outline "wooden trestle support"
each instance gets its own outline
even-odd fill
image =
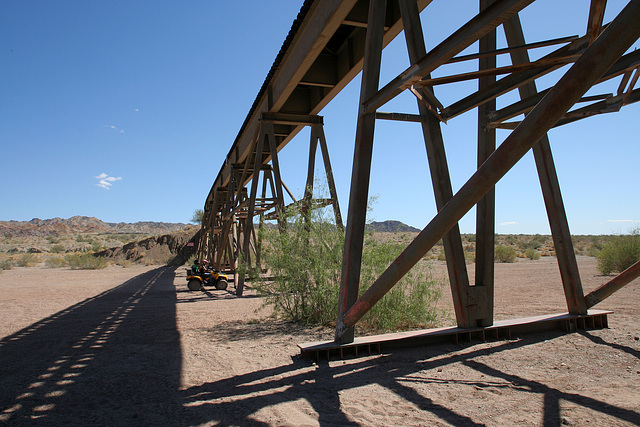
[[[227,266],[236,273],[239,258],[259,268],[259,246],[254,228],[254,217],[276,219],[283,228],[281,213],[285,206],[278,152],[305,126],[312,127],[305,196],[298,203],[289,192],[291,199],[307,210],[312,203],[333,204],[337,224],[342,224],[321,117],[316,114],[362,70],[362,76],[336,328],[332,349],[356,345],[354,328],[359,319],[382,297],[439,241],[443,241],[456,318],[455,336],[505,330],[494,321],[494,265],[495,201],[494,186],[531,149],[533,153],[554,244],[567,306],[561,325],[606,326],[606,312],[588,310],[613,292],[640,276],[639,264],[585,297],[547,132],[553,128],[598,114],[613,112],[640,100],[640,89],[633,89],[640,78],[640,51],[626,52],[640,38],[640,0],[631,0],[611,23],[602,24],[607,0],[591,0],[585,35],[532,42],[526,41],[518,13],[536,0],[479,0],[478,14],[429,51],[426,46],[419,14],[436,0],[306,0],[298,17],[207,198],[198,255],[213,258],[218,267]],[[359,295],[361,265],[375,126],[377,120],[420,122],[438,213],[365,293]],[[454,195],[451,183],[441,124],[477,108],[477,170]],[[403,30],[411,66],[380,89],[382,50]],[[476,266],[474,279],[468,276],[458,221],[476,206]],[[479,89],[446,107],[436,96],[435,86],[476,79]],[[317,143],[322,152],[330,193],[329,200],[311,202]],[[406,90],[416,96],[419,114],[382,112],[378,109]],[[443,76],[442,65],[478,59],[478,71]],[[594,85],[621,76],[616,94],[584,96]],[[535,81],[567,65],[571,66],[553,86],[539,92]],[[517,89],[521,100],[497,109],[496,98]],[[544,46],[550,53],[532,62],[528,52]],[[501,26],[508,46],[497,50],[496,32]],[[496,56],[509,53],[512,65],[497,67]],[[511,134],[497,147],[496,129],[512,130]],[[242,295],[245,277],[235,277],[237,295]],[[478,53],[467,55],[459,54],[477,42]],[[262,194],[258,197],[258,183],[262,181]],[[578,101],[587,106],[572,109]],[[430,76],[437,69],[439,77]],[[517,328],[517,321],[508,327]]]
[[[293,204],[302,209],[332,205],[336,223],[339,227],[343,226],[332,169],[321,116],[269,113],[262,113],[259,130],[251,145],[250,155],[246,157],[244,163],[231,165],[231,176],[227,187],[213,189],[214,195],[211,204],[207,209],[197,252],[199,259],[211,257],[215,268],[230,271],[233,275],[237,295],[242,296],[244,288],[246,269],[239,272],[239,260],[243,261],[247,269],[261,269],[260,246],[255,228],[254,218],[259,215],[259,227],[263,226],[265,220],[276,220],[281,231],[285,228],[283,212]],[[302,200],[298,201],[285,184],[281,177],[277,146],[278,133],[276,129],[278,125],[311,127],[308,165],[305,192]],[[330,197],[323,199],[313,198],[316,155],[318,144],[320,146]],[[291,205],[285,206],[285,190],[292,201]],[[261,194],[258,198],[258,183],[262,183]],[[247,182],[252,183],[249,190],[246,186]]]

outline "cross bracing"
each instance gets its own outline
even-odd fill
[[[584,296],[547,132],[552,128],[600,114],[612,113],[638,101],[640,89],[636,89],[640,68],[640,54],[629,49],[640,37],[640,0],[631,0],[611,22],[604,22],[606,0],[584,1],[588,14],[583,33],[538,40],[526,40],[519,14],[535,0],[485,0],[464,2],[464,7],[473,7],[476,15],[432,47],[426,47],[420,15],[439,0],[379,0],[343,1],[317,0],[305,2],[220,170],[205,203],[199,254],[236,270],[238,256],[259,265],[259,248],[254,228],[255,217],[278,219],[285,206],[285,192],[295,204],[311,204],[314,196],[308,191],[302,201],[296,201],[281,178],[278,154],[306,125],[312,129],[308,162],[307,189],[314,170],[315,149],[320,145],[331,198],[314,202],[333,206],[337,223],[343,224],[323,128],[325,124],[319,113],[358,73],[362,74],[350,198],[346,222],[346,238],[336,333],[337,342],[353,341],[355,322],[400,279],[438,240],[443,239],[458,327],[492,326],[493,322],[493,254],[495,227],[495,185],[529,150],[533,151],[553,239],[569,314],[581,315],[612,292],[640,275],[639,266],[594,293]],[[438,214],[363,296],[358,299],[359,277],[375,122],[382,119],[417,122],[421,124]],[[453,194],[441,124],[455,125],[456,116],[476,109],[478,118],[478,170],[457,193]],[[403,32],[411,65],[384,85],[379,82],[383,48]],[[457,221],[476,206],[476,277],[468,277]],[[438,97],[438,87],[475,80],[478,88],[447,104]],[[380,111],[387,103],[405,91],[415,96],[419,114]],[[447,74],[442,70],[451,63],[476,63],[474,70]],[[616,92],[587,94],[597,84],[616,79]],[[496,100],[508,93],[518,93],[519,100],[498,108]],[[500,146],[496,145],[496,129],[513,130]],[[537,82],[558,75],[554,83],[538,90]],[[497,30],[503,32],[507,46],[497,46]],[[545,48],[550,53],[531,59],[538,48]],[[497,66],[497,57],[509,57],[509,64]],[[238,294],[242,295],[243,277],[237,279]]]

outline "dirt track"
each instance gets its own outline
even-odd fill
[[[262,300],[251,296],[240,299],[225,291],[187,292],[183,269],[160,267],[111,268],[91,272],[36,268],[20,268],[0,274],[0,421],[12,425],[469,425],[640,425],[640,309],[640,284],[638,280],[595,308],[614,310],[606,330],[584,331],[567,335],[553,333],[516,337],[512,340],[466,345],[440,345],[354,359],[315,363],[297,358],[297,343],[330,338],[331,333],[264,319],[267,313],[255,313]],[[497,288],[496,319],[564,311],[564,303],[554,258],[537,261],[496,265]],[[609,279],[596,276],[593,258],[579,257],[585,292]],[[442,265],[435,265],[436,274],[442,273]],[[446,297],[442,303],[446,308],[451,303]]]

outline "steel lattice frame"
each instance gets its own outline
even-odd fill
[[[615,111],[640,99],[640,89],[634,89],[640,74],[640,52],[624,53],[640,38],[640,0],[632,0],[610,24],[602,24],[607,0],[591,0],[586,34],[527,44],[518,13],[535,0],[479,0],[478,14],[434,48],[426,50],[419,13],[433,2],[428,0],[319,0],[306,1],[206,200],[199,254],[233,265],[240,251],[248,257],[257,244],[252,232],[254,216],[270,211],[276,219],[284,204],[277,154],[305,125],[313,128],[307,183],[313,175],[314,137],[326,151],[319,111],[362,70],[362,81],[335,341],[344,343],[353,342],[355,323],[442,238],[444,245],[457,324],[463,328],[493,325],[495,203],[494,186],[529,150],[533,151],[555,247],[569,314],[581,315],[616,290],[640,276],[640,262],[591,294],[584,295],[547,133],[551,128],[598,114]],[[358,299],[360,271],[375,122],[381,119],[421,122],[438,214],[363,295]],[[478,115],[478,170],[454,196],[452,189],[440,124],[474,108]],[[403,29],[411,66],[379,89],[382,50]],[[472,285],[466,269],[458,221],[476,205],[476,274]],[[478,80],[478,90],[445,107],[436,96],[434,86],[468,80]],[[416,96],[419,114],[383,113],[377,110],[404,91],[410,91]],[[479,58],[478,71],[434,78],[430,74],[444,64]],[[622,80],[616,93],[597,97],[583,96],[594,84],[618,77]],[[535,80],[568,64],[574,64],[551,88],[538,92]],[[521,100],[496,110],[496,98],[517,88]],[[260,170],[274,175],[262,179],[273,183],[270,198],[263,185],[262,199],[256,197]],[[553,52],[535,61],[530,61],[529,50],[542,46],[557,46]],[[496,49],[496,28],[502,26],[509,46]],[[495,128],[514,130],[497,149]],[[496,55],[508,52],[512,65],[496,67]],[[478,41],[478,54],[456,56]],[[336,219],[340,218],[335,189],[331,183]],[[585,107],[571,110],[578,101],[588,103]],[[325,165],[329,177],[332,171],[326,154]],[[526,117],[520,121],[508,121],[522,114]],[[306,193],[304,200],[308,204],[313,196]],[[243,226],[235,228],[238,216]]]

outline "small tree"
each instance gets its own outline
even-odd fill
[[[190,221],[191,222],[195,224],[201,225],[203,221],[204,215],[204,211],[201,209],[196,209],[194,212],[192,217]]]
[[[598,269],[604,276],[616,272],[621,272],[640,260],[640,229],[634,229],[627,235],[621,235],[613,237],[602,249],[597,256],[597,265]]]
[[[335,324],[342,267],[342,258],[344,243],[344,232],[331,220],[326,208],[313,210],[307,218],[298,211],[289,211],[286,216],[287,226],[282,233],[272,229],[264,231],[263,238],[264,244],[262,256],[266,265],[270,268],[273,280],[261,282],[255,287],[267,297],[265,304],[273,307],[275,315],[286,319],[304,323],[330,325]],[[435,303],[440,296],[440,286],[430,278],[429,271],[421,266],[404,278],[363,317],[358,325],[368,331],[384,331],[432,326],[436,323],[438,313],[435,308]],[[380,243],[369,237],[364,248],[361,276],[361,293],[391,264],[401,251],[401,245],[390,243]]]
[[[499,245],[495,247],[495,257],[499,262],[506,263],[511,263],[515,262],[516,257],[517,253],[515,248],[508,246]]]
[[[535,250],[534,248],[529,248],[525,251],[525,255],[528,259],[533,260],[539,260],[541,257],[540,253]]]

